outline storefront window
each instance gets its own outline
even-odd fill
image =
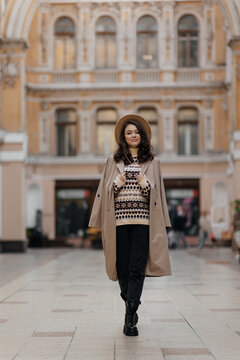
[[[56,233],[57,237],[79,237],[84,238],[88,227],[89,215],[89,205],[88,201],[90,194],[88,189],[80,188],[72,189],[57,189],[56,194]]]
[[[169,214],[171,223],[173,223],[175,217],[177,212],[177,206],[180,205],[182,206],[187,218],[187,221],[185,225],[185,234],[190,236],[197,235],[199,227],[198,228],[199,206],[199,191],[197,187],[191,188],[185,187],[187,188],[174,188],[174,187],[170,189],[166,189],[166,196],[169,210]]]

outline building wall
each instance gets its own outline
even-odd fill
[[[236,14],[231,14],[233,0],[227,4],[223,1],[148,1],[144,2],[110,1],[101,2],[85,1],[60,2],[50,1],[15,0],[9,1],[2,11],[1,35],[9,39],[19,39],[18,42],[4,43],[0,54],[3,61],[15,64],[15,75],[6,76],[1,85],[1,128],[3,132],[25,131],[28,137],[28,150],[26,154],[25,165],[11,163],[12,172],[20,177],[19,167],[24,166],[26,173],[26,179],[22,180],[25,185],[26,193],[31,184],[37,184],[42,194],[43,232],[53,239],[55,238],[56,210],[56,182],[61,181],[72,181],[70,187],[74,186],[74,181],[86,181],[93,182],[99,179],[105,158],[97,154],[97,110],[106,107],[114,107],[119,117],[127,113],[136,112],[142,106],[151,106],[156,109],[158,125],[158,156],[162,162],[164,178],[176,180],[198,179],[200,184],[200,210],[211,210],[220,204],[214,204],[213,195],[217,184],[222,181],[227,189],[228,213],[226,227],[230,226],[230,204],[233,199],[240,197],[240,186],[237,180],[239,175],[240,87],[239,64],[240,64],[238,31]],[[191,14],[197,17],[200,31],[199,52],[199,68],[179,68],[177,62],[177,24],[183,14]],[[156,69],[140,70],[136,64],[136,23],[144,15],[153,16],[156,20],[158,32],[158,65]],[[56,70],[54,66],[54,24],[61,16],[68,16],[75,22],[76,58],[76,68],[69,70]],[[95,25],[100,16],[111,16],[116,23],[117,65],[115,69],[96,69],[95,48]],[[198,130],[199,154],[192,156],[178,156],[178,110],[185,106],[194,106],[198,111]],[[76,134],[77,142],[77,155],[62,157],[57,155],[56,110],[65,108],[75,109],[77,116]],[[2,234],[7,238],[14,237],[10,230],[6,232],[10,209],[2,209]],[[21,192],[22,185],[16,188],[19,207],[24,197]],[[7,174],[2,166],[2,187],[7,185],[4,179]],[[23,230],[26,225],[24,218],[20,217],[19,225]],[[4,141],[0,146],[2,152],[8,149]],[[12,143],[11,151],[22,151]]]

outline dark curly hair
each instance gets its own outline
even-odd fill
[[[145,131],[139,123],[132,120],[130,120],[125,122],[123,126],[121,131],[120,138],[119,146],[115,153],[114,154],[114,159],[117,163],[123,160],[125,165],[127,165],[133,162],[133,159],[127,143],[125,139],[125,130],[128,125],[131,124],[136,126],[139,132],[141,139],[141,140],[138,151],[138,159],[139,163],[143,163],[149,160],[153,160],[154,156],[153,152],[152,151],[152,147],[150,142],[146,135]]]

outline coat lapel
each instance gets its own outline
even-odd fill
[[[121,174],[124,170],[124,162],[123,161],[119,161],[121,162],[117,163],[117,167]]]

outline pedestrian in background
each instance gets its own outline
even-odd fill
[[[118,121],[115,127],[115,137],[118,147],[115,153],[110,155],[107,159],[96,195],[89,224],[90,227],[100,227],[102,231],[102,239],[105,256],[106,271],[110,279],[119,282],[120,294],[126,305],[125,321],[123,332],[129,336],[138,336],[138,330],[136,325],[138,321],[137,309],[139,307],[145,276],[165,276],[171,274],[166,231],[166,227],[170,227],[170,223],[159,159],[151,152],[151,130],[147,121],[138,115],[131,114],[123,117]]]
[[[181,241],[183,242],[183,247],[186,248],[188,247],[187,241],[186,240],[184,230],[185,232],[185,226],[187,221],[187,217],[181,205],[178,205],[177,208],[176,214],[173,220],[173,227],[172,225],[173,231],[173,237],[175,242],[178,249],[181,248],[180,240]]]
[[[211,228],[210,217],[208,212],[206,211],[202,211],[200,215],[199,222],[199,239],[198,246],[199,248],[203,248],[205,244],[206,240],[210,240]]]

